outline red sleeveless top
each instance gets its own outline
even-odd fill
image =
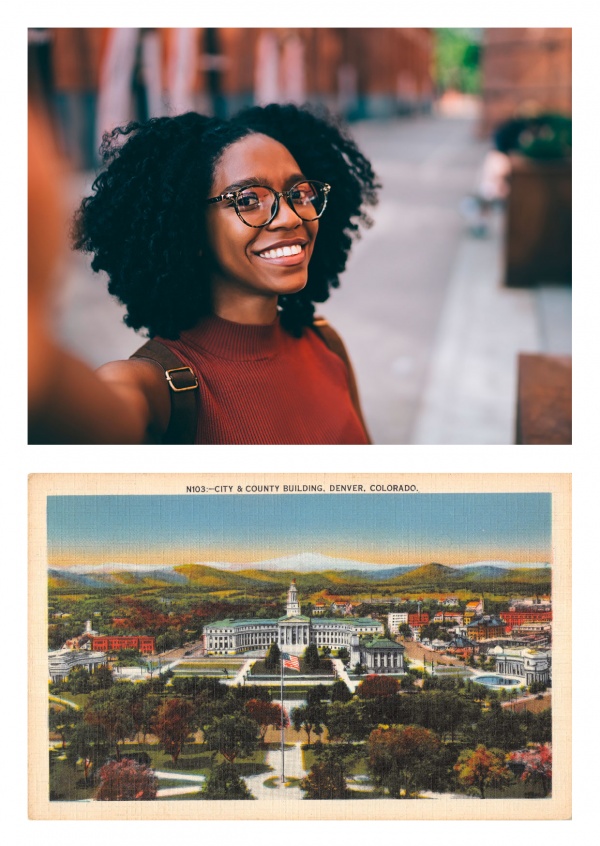
[[[368,439],[350,398],[347,368],[341,358],[330,350],[316,332],[306,327],[301,338],[294,338],[282,328],[279,319],[268,325],[238,324],[210,314],[191,330],[184,331],[178,340],[156,338],[196,372],[199,383],[199,416],[196,440],[197,444],[368,444]]]

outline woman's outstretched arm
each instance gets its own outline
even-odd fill
[[[168,424],[170,413],[170,401],[169,390],[161,370],[149,361],[117,361],[106,364],[96,371],[59,346],[39,319],[30,314],[29,328],[30,346],[29,362],[30,370],[30,399],[29,444],[129,444],[158,443]]]

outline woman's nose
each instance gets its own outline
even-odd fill
[[[269,223],[267,228],[277,228],[281,227],[290,228],[295,228],[302,223],[301,219],[299,217],[290,207],[285,197],[280,195],[278,197],[278,209],[276,214],[272,221]]]

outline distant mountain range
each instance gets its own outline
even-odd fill
[[[475,562],[459,566],[449,566],[436,563],[390,566],[386,567],[348,559],[339,559],[312,552],[249,564],[218,562],[166,566],[113,563],[48,569],[49,588],[102,589],[136,587],[144,588],[178,586],[207,590],[282,589],[295,577],[300,589],[312,591],[329,588],[334,590],[363,589],[372,590],[376,584],[408,590],[414,589],[447,590],[467,589],[491,583],[500,587],[521,584],[548,588],[551,576],[550,566],[544,563],[523,565],[505,561]]]

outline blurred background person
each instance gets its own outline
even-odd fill
[[[571,346],[570,155],[549,159],[539,155],[539,144],[505,153],[494,145],[494,134],[528,103],[536,102],[540,114],[571,118],[571,31],[567,29],[416,29],[199,28],[187,30],[140,30],[112,37],[137,44],[127,66],[142,69],[122,77],[130,89],[128,120],[188,109],[227,118],[242,107],[270,100],[323,104],[353,124],[352,132],[384,184],[374,217],[377,225],[368,239],[357,244],[345,275],[344,286],[323,312],[346,338],[352,337],[352,353],[374,443],[461,443],[568,442],[570,435],[569,357]],[[108,358],[127,358],[141,340],[121,323],[123,310],[108,298],[80,256],[72,255],[66,267],[58,332],[64,344],[96,367]],[[478,194],[489,209],[480,238],[474,238],[460,211],[464,197]],[[73,209],[88,192],[95,172],[78,164],[63,186]],[[108,30],[99,52],[97,104],[112,34]],[[44,50],[51,70],[58,45],[50,29]],[[545,367],[532,382],[547,385],[543,395],[534,391],[527,372],[533,364]],[[49,79],[46,96],[57,121],[56,94]],[[105,120],[94,116],[96,139]],[[552,419],[551,407],[562,408],[562,419]],[[560,389],[555,383],[558,370],[563,375]],[[544,427],[528,426],[537,419]]]

